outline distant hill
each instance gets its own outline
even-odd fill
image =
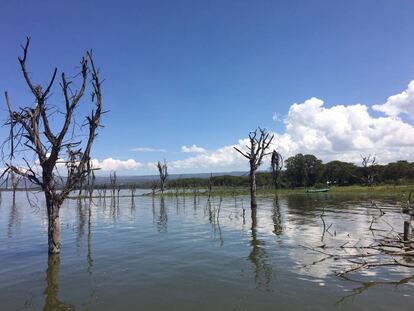
[[[138,184],[142,184],[151,183],[159,180],[159,176],[157,175],[130,176],[123,176],[119,175],[121,176],[117,176],[117,182],[120,184],[129,184],[133,183]],[[170,174],[168,177],[169,180],[172,180],[188,178],[209,178],[211,175],[211,173],[191,173],[189,174]],[[212,173],[213,176],[222,176],[226,175],[233,176],[245,176],[248,172],[238,171],[232,172],[224,172]],[[109,176],[96,176],[96,184],[102,184],[109,183]]]

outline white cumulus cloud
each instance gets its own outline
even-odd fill
[[[395,117],[401,114],[406,114],[413,118],[414,118],[414,80],[409,83],[409,84],[406,90],[398,94],[389,97],[385,104],[378,105],[374,105],[372,109],[385,113],[386,115]]]
[[[291,106],[285,121],[286,131],[282,134],[277,134],[276,139],[279,143],[280,148],[286,155],[292,155],[299,152],[315,154],[325,160],[337,159],[347,161],[359,162],[361,153],[371,153],[376,154],[381,162],[386,162],[401,159],[414,159],[409,150],[414,150],[414,127],[396,117],[374,117],[369,114],[368,106],[360,104],[350,105],[338,105],[326,108],[322,100],[315,98],[311,98],[302,103],[296,103]]]
[[[285,158],[300,153],[311,153],[326,161],[337,159],[344,161],[359,163],[361,154],[375,154],[379,162],[385,163],[402,159],[414,161],[414,126],[394,115],[390,116],[374,117],[369,112],[369,107],[362,104],[325,106],[321,99],[313,97],[301,103],[294,103],[290,108],[284,120],[285,132],[277,133],[270,149],[278,149]],[[244,149],[249,142],[247,138],[239,140],[238,144],[230,146],[225,146],[213,151],[205,151],[200,154],[188,157],[185,159],[171,162],[170,167],[175,171],[188,170],[204,170],[219,171],[241,169],[248,169],[248,161],[234,150],[234,146]],[[261,167],[265,170],[268,165],[268,158]]]
[[[136,161],[134,159],[122,160],[110,158],[108,158],[101,161],[97,159],[93,159],[92,162],[92,166],[95,168],[100,168],[101,171],[114,171],[131,170],[135,170],[143,166],[143,164]]]
[[[218,168],[228,168],[237,164],[243,164],[242,156],[237,153],[232,146],[225,146],[214,151],[202,153],[182,160],[178,160],[170,162],[170,167],[175,170],[198,169],[202,169],[207,170],[212,169],[214,170]]]
[[[207,152],[206,149],[205,149],[194,144],[193,145],[188,147],[184,145],[184,146],[181,147],[181,151],[184,153],[205,153]]]

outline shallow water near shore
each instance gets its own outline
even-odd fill
[[[387,232],[391,230],[401,231],[404,218],[400,202],[391,197],[371,198],[354,196],[323,194],[258,197],[257,215],[251,215],[248,196],[212,198],[210,206],[206,197],[177,196],[159,197],[137,196],[133,201],[126,190],[118,200],[95,198],[90,206],[89,201],[66,200],[61,209],[62,237],[62,252],[59,258],[47,258],[47,219],[42,196],[32,204],[28,203],[25,193],[19,191],[14,204],[10,192],[3,192],[0,208],[0,310],[267,310],[410,310],[414,303],[414,269],[397,266],[380,267],[349,274],[347,279],[336,276],[335,272],[345,269],[344,263],[328,260],[315,263],[325,257],[314,249],[323,243],[329,247],[337,247],[346,243],[366,246],[373,237],[369,229],[373,217],[380,212],[373,204],[385,210],[388,224],[378,221],[375,226]],[[324,234],[321,213],[329,230]]]

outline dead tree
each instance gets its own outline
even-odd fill
[[[163,194],[165,187],[166,181],[168,177],[168,169],[166,161],[164,159],[164,163],[162,163],[159,161],[158,160],[157,167],[159,172],[160,184],[161,193]]]
[[[279,180],[281,171],[283,167],[283,158],[280,153],[279,153],[275,150],[273,150],[271,158],[271,167],[273,182],[274,188],[275,190],[278,188],[279,184]]]
[[[259,167],[262,163],[263,158],[270,153],[266,153],[266,151],[269,147],[275,135],[272,135],[269,139],[270,133],[265,130],[259,127],[254,131],[249,133],[250,146],[246,145],[247,150],[248,149],[247,153],[242,151],[235,146],[234,149],[249,160],[250,168],[250,181],[251,203],[251,208],[254,209],[257,207],[256,195],[257,191],[256,182],[256,172]]]
[[[370,154],[367,156],[361,155],[362,160],[363,178],[363,182],[364,182],[366,186],[372,186],[374,182],[374,167],[376,163],[376,157]]]
[[[211,196],[213,183],[213,174],[211,173],[209,178],[208,181],[208,200],[206,200],[210,203]]]
[[[110,177],[110,183],[112,191],[112,198],[115,198],[115,194],[117,186],[117,176],[115,171],[111,171],[110,174],[109,179]]]
[[[62,203],[74,189],[81,179],[88,175],[91,170],[91,149],[97,134],[97,130],[100,126],[102,110],[102,95],[101,86],[102,82],[99,76],[99,71],[94,64],[91,51],[86,52],[80,63],[80,73],[75,76],[80,78],[80,87],[76,91],[73,83],[62,71],[60,85],[65,105],[62,111],[48,103],[58,70],[55,68],[49,82],[45,88],[33,82],[26,67],[30,38],[27,39],[23,49],[23,55],[18,59],[25,80],[34,98],[34,104],[17,108],[14,108],[6,91],[5,96],[9,115],[6,123],[10,128],[9,136],[3,146],[10,145],[10,152],[4,160],[6,168],[2,175],[7,176],[11,173],[17,174],[42,189],[45,195],[48,218],[48,248],[49,254],[60,254],[61,242],[59,211]],[[80,129],[75,120],[76,111],[86,92],[91,92],[91,101],[95,107],[86,118]],[[87,133],[82,132],[83,127],[87,129]],[[61,177],[61,173],[65,174],[65,170],[67,176]],[[54,117],[53,125],[50,121]],[[60,126],[57,120],[62,121]]]
[[[91,168],[91,172],[90,173],[87,177],[87,187],[89,195],[89,201],[91,204],[93,197],[93,193],[95,189],[95,182],[96,178],[95,175],[94,170],[95,169]]]
[[[152,192],[151,192],[153,197],[154,197],[157,189],[157,182],[155,181],[151,184],[151,188]]]
[[[132,204],[134,204],[135,196],[135,195],[137,188],[136,184],[132,184],[129,186],[131,193]]]

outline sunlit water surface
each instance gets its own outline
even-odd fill
[[[253,224],[247,197],[212,198],[210,208],[205,197],[160,197],[139,196],[132,200],[125,191],[118,201],[95,199],[92,205],[74,200],[67,200],[61,210],[62,236],[62,253],[59,260],[47,260],[47,224],[44,203],[40,196],[35,206],[28,204],[25,193],[18,193],[14,205],[10,193],[3,193],[0,208],[0,310],[334,310],[412,310],[414,303],[414,270],[400,267],[383,267],[350,274],[350,281],[337,276],[335,272],[343,269],[343,263],[329,260],[311,264],[325,256],[310,249],[321,245],[338,246],[348,241],[353,245],[367,245],[373,234],[368,230],[373,216],[378,215],[378,209],[373,208],[370,198],[317,194],[260,198],[257,215]],[[400,212],[400,204],[392,199],[381,198],[374,201],[387,212],[387,221],[396,228],[401,228],[404,217]],[[322,241],[323,224],[320,216],[323,210],[325,223],[329,228]]]

